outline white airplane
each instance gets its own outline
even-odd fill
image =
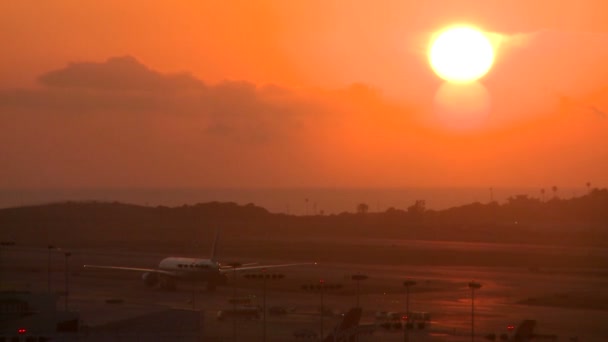
[[[121,270],[140,272],[143,273],[142,278],[145,284],[151,287],[159,284],[161,289],[170,290],[176,290],[176,280],[200,281],[206,283],[207,291],[214,291],[217,285],[227,285],[227,273],[239,271],[264,270],[270,268],[285,267],[303,265],[314,265],[317,263],[297,263],[270,265],[244,264],[239,266],[223,264],[216,260],[216,247],[219,237],[219,229],[215,236],[214,242],[212,246],[211,256],[209,259],[184,257],[168,257],[161,260],[157,268],[145,268],[114,266],[90,265],[84,265],[85,268]]]

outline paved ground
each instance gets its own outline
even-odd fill
[[[470,341],[471,309],[471,291],[466,284],[473,280],[483,285],[475,294],[475,328],[480,340],[485,333],[504,333],[508,324],[516,324],[525,319],[538,319],[538,332],[558,335],[561,342],[576,336],[582,341],[606,341],[608,337],[608,276],[606,268],[563,267],[483,267],[475,266],[409,265],[405,259],[402,266],[393,260],[382,265],[379,260],[370,260],[364,264],[326,262],[316,266],[306,266],[281,270],[286,279],[267,282],[267,307],[279,305],[294,310],[284,316],[267,316],[267,341],[293,341],[293,331],[304,329],[321,331],[321,318],[318,312],[321,305],[321,293],[303,290],[302,285],[316,284],[321,278],[328,284],[342,285],[341,289],[324,291],[323,306],[337,313],[343,312],[356,305],[356,285],[349,277],[357,272],[368,275],[370,279],[360,282],[360,303],[364,310],[363,323],[379,323],[374,316],[379,311],[404,311],[406,293],[402,284],[405,279],[414,279],[417,283],[410,292],[410,310],[430,312],[432,320],[424,330],[411,332],[410,341]],[[192,284],[180,284],[177,292],[165,292],[158,289],[145,287],[139,274],[116,271],[82,270],[79,266],[86,263],[97,264],[154,267],[164,255],[124,250],[110,252],[83,248],[71,250],[69,279],[70,295],[68,302],[69,309],[79,311],[85,324],[95,326],[169,308],[203,310],[206,341],[232,341],[235,333],[238,341],[262,341],[264,320],[219,322],[216,318],[217,311],[229,307],[228,298],[232,296],[232,284],[213,293],[196,290]],[[1,255],[2,279],[19,287],[36,291],[47,291],[48,250],[16,246],[4,248]],[[51,291],[62,292],[65,286],[64,255],[56,252],[51,255]],[[262,282],[238,277],[236,285],[237,295],[255,295],[257,304],[263,305]],[[402,331],[379,329],[374,334],[360,337],[360,341],[403,341]],[[326,334],[339,320],[339,316],[323,317],[323,329]],[[468,250],[460,244],[445,243],[441,246],[432,245],[426,249]],[[562,255],[582,251],[565,249],[557,251]],[[556,249],[533,251],[550,256]],[[289,257],[284,260],[265,260],[269,262],[290,262]],[[120,299],[121,303],[107,303],[107,299]],[[424,250],[424,244],[415,246]],[[63,298],[58,304],[64,306]],[[479,248],[471,245],[469,249]]]

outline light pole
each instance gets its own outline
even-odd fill
[[[0,279],[2,279],[1,275],[2,271],[2,268],[4,265],[2,257],[2,251],[3,247],[9,246],[13,246],[16,244],[12,241],[0,241]]]
[[[357,285],[357,297],[356,295],[357,301],[357,308],[360,308],[360,281],[365,280],[369,278],[367,275],[359,274],[354,274],[356,275],[352,275],[351,279],[355,281],[356,281]],[[359,334],[357,330],[357,332],[355,335],[355,341],[358,341],[358,338]]]
[[[268,277],[267,270],[265,267],[263,270],[262,268],[263,282],[263,341],[266,342],[266,335],[267,333],[266,328],[267,330],[266,321],[266,282]]]
[[[236,342],[237,340],[237,321],[236,323],[237,315],[237,308],[236,287],[236,278],[237,280],[236,274],[237,268],[241,266],[242,264],[238,262],[233,262],[229,264],[228,265],[232,268],[233,272],[233,299],[232,297],[233,303],[233,340]]]
[[[47,292],[50,293],[51,293],[51,257],[52,251],[56,248],[52,245],[48,245],[48,250],[47,269]]]
[[[369,278],[367,275],[359,274],[354,274],[356,275],[352,275],[351,279],[355,281],[356,281],[357,285],[357,307],[360,307],[360,281],[365,280]]]
[[[409,340],[409,333],[408,335],[410,317],[409,302],[409,296],[410,290],[409,292],[410,286],[416,285],[416,282],[412,280],[407,280],[403,282],[403,285],[406,289],[406,317],[404,327],[404,342],[408,342]]]
[[[474,340],[474,293],[476,289],[480,289],[482,285],[478,283],[471,281],[468,285],[468,286],[471,290],[471,341],[473,342]]]
[[[324,332],[323,322],[324,314],[324,313],[323,293],[325,281],[321,278],[319,282],[320,296],[321,311],[320,324],[320,340],[323,340]]]
[[[267,268],[263,268],[259,274],[246,274],[243,276],[247,279],[256,280],[262,280],[262,296],[263,300],[262,304],[263,318],[263,341],[266,341],[267,337],[267,322],[266,318],[267,314],[266,304],[267,300],[267,293],[266,289],[267,285],[267,281],[270,279],[275,280],[279,280],[284,278],[286,276],[283,274],[271,274],[267,273]]]
[[[69,252],[65,252],[65,302],[65,309],[66,313],[68,310],[68,306],[69,286],[69,264],[68,260],[71,255],[71,253]]]
[[[320,325],[321,339],[323,338],[324,330],[324,321],[323,316],[325,311],[324,308],[324,292],[327,290],[338,290],[344,287],[340,284],[326,284],[325,279],[320,279],[317,284],[306,284],[301,287],[305,290],[310,290],[311,292],[318,291],[320,295],[321,304],[320,313],[321,314],[320,319]]]
[[[198,282],[197,281],[197,276],[195,273],[193,280],[192,299],[191,297],[192,305],[192,310],[195,311],[196,309],[196,294]]]

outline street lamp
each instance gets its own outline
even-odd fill
[[[238,262],[233,262],[228,264],[232,269],[233,271],[233,299],[232,297],[233,303],[233,340],[236,342],[237,340],[237,325],[236,320],[237,316],[236,311],[237,313],[237,308],[236,287],[236,272],[238,267],[242,266],[242,264]]]
[[[69,286],[69,265],[68,260],[71,255],[71,253],[69,252],[65,252],[65,301],[65,309],[66,313],[68,310],[68,306]]]
[[[352,275],[351,279],[357,282],[357,307],[360,307],[360,281],[365,280],[369,278],[367,275],[359,274],[354,274],[356,275]]]
[[[323,324],[324,312],[323,293],[325,282],[323,279],[319,279],[320,299],[321,308],[320,327],[320,338],[322,341],[324,334]]]
[[[263,341],[266,342],[266,337],[267,333],[266,328],[267,330],[266,323],[266,282],[268,277],[267,270],[265,267],[263,270],[262,268],[263,282]]]
[[[403,282],[403,285],[406,289],[406,314],[404,328],[404,342],[408,342],[409,338],[409,333],[408,335],[410,317],[409,302],[409,296],[410,290],[409,292],[410,286],[416,285],[416,282],[412,280],[407,280]]]
[[[308,284],[302,285],[302,290],[310,290],[311,292],[318,291],[320,292],[321,306],[320,310],[321,316],[320,321],[321,339],[323,336],[324,331],[323,326],[323,316],[325,312],[324,307],[324,292],[327,290],[339,290],[343,288],[342,284],[327,284],[324,279],[320,279],[318,284]]]
[[[9,246],[13,246],[16,244],[12,241],[0,241],[0,276],[1,274],[3,265],[2,255],[2,251],[3,247]],[[2,279],[1,275],[0,277],[0,279]]]
[[[262,296],[263,300],[262,304],[263,316],[263,341],[266,341],[267,337],[267,324],[266,319],[267,313],[266,306],[267,290],[266,292],[267,282],[269,279],[276,280],[284,279],[285,275],[283,274],[271,274],[267,273],[267,268],[263,268],[259,274],[252,273],[250,274],[246,274],[243,276],[247,279],[256,280],[262,280],[262,284],[263,288],[262,287],[263,294]]]
[[[50,293],[51,293],[51,256],[52,252],[55,248],[56,247],[52,245],[48,245],[48,257],[47,262],[48,260],[47,267],[47,292]]]
[[[468,285],[468,286],[471,290],[471,341],[473,342],[474,340],[474,293],[476,289],[480,289],[482,285],[478,283],[471,281]]]

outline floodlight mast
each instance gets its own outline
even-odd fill
[[[474,296],[475,290],[480,289],[482,285],[479,283],[472,281],[468,284],[468,286],[471,290],[471,341],[474,342]]]
[[[408,332],[409,326],[410,317],[409,304],[409,299],[410,287],[416,285],[416,282],[410,279],[403,282],[403,285],[406,289],[406,315],[404,325],[404,342],[408,342],[409,340],[409,330]]]

